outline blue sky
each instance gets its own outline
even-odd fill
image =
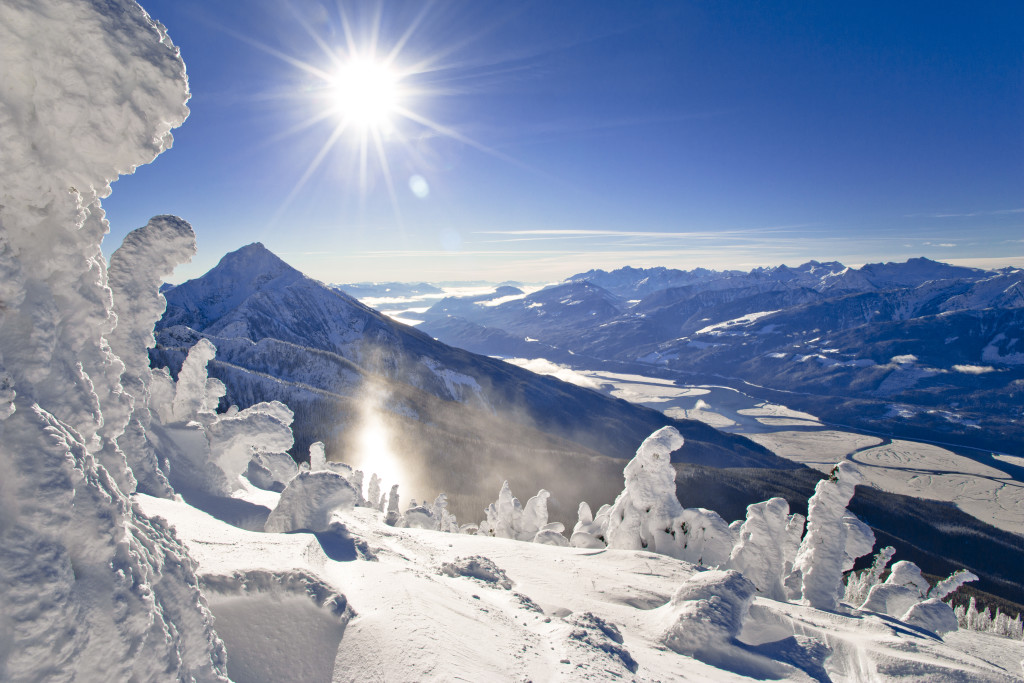
[[[226,252],[257,240],[312,277],[331,282],[374,280],[556,280],[593,267],[644,266],[745,268],[818,259],[857,264],[922,256],[971,265],[1024,265],[1024,3],[618,2],[351,2],[142,0],[143,6],[166,26],[186,62],[193,94],[190,119],[175,134],[174,148],[116,184],[105,204],[111,224],[106,253],[153,214],[174,213],[193,223],[200,252],[175,281],[205,273]],[[401,106],[412,118],[396,113],[361,161],[356,127],[337,132],[343,115],[329,113],[324,80],[357,49],[366,60],[375,35],[377,61],[392,56]]]

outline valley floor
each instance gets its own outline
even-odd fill
[[[600,386],[611,395],[659,410],[672,417],[696,419],[723,430],[743,434],[780,456],[826,473],[844,458],[856,462],[864,476],[864,483],[886,492],[954,503],[963,511],[997,528],[1017,534],[1024,532],[1024,482],[1007,473],[1005,465],[1019,465],[1012,456],[991,455],[987,465],[983,455],[972,459],[941,446],[900,439],[890,439],[843,430],[822,423],[815,416],[779,405],[760,401],[733,388],[717,386],[680,386],[670,380],[601,371],[576,371],[584,378]]]

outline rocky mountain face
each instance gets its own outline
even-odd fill
[[[855,270],[834,262],[754,269],[751,273],[627,268],[611,272],[591,271],[517,300],[486,307],[456,302],[433,306],[420,329],[443,341],[481,353],[538,357],[581,367],[610,363],[668,377],[740,382],[756,385],[765,395],[831,420],[889,433],[947,440],[964,445],[1018,452],[1024,431],[1024,270],[986,271],[955,266],[920,258],[901,263],[869,264]]]
[[[187,352],[200,338],[209,339],[218,349],[208,371],[228,387],[223,407],[230,403],[244,407],[263,400],[283,400],[295,413],[296,457],[303,458],[311,441],[324,440],[331,459],[373,462],[377,450],[399,459],[413,496],[435,496],[439,491],[460,492],[452,510],[475,520],[505,478],[518,490],[551,489],[553,517],[575,522],[575,505],[586,497],[598,503],[610,501],[621,478],[622,462],[649,433],[666,424],[676,424],[687,440],[687,447],[675,457],[706,464],[741,467],[793,467],[744,437],[724,434],[698,422],[673,420],[657,412],[446,345],[374,311],[345,294],[303,275],[257,243],[227,255],[206,275],[164,291],[169,305],[156,330],[157,346],[150,352],[153,367],[167,366],[176,375]],[[615,311],[616,297],[601,295],[585,306],[601,304],[603,316]],[[582,325],[588,315],[567,306],[566,324]],[[366,434],[368,423],[377,425],[378,434]]]

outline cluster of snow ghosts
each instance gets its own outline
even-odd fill
[[[56,0],[0,3],[0,68],[5,78],[0,100],[0,366],[0,666],[1,680],[226,680],[226,656],[197,583],[194,562],[163,522],[146,517],[130,498],[137,486],[166,496],[170,492],[145,434],[149,424],[146,347],[160,309],[158,280],[195,250],[191,227],[178,219],[160,216],[127,242],[108,272],[99,244],[108,228],[100,202],[118,175],[150,161],[172,144],[170,131],[187,117],[188,86],[181,57],[163,29],[132,0],[69,3]]]
[[[846,586],[843,575],[851,571],[857,559],[870,553],[876,541],[872,530],[846,508],[861,477],[854,463],[838,463],[829,476],[818,483],[808,505],[808,518],[790,513],[788,503],[781,497],[750,505],[745,519],[728,524],[715,512],[701,508],[684,509],[678,501],[670,454],[684,445],[683,437],[672,427],[664,427],[647,438],[624,470],[625,488],[611,505],[603,505],[594,516],[586,502],[579,505],[578,521],[569,542],[574,547],[643,550],[668,555],[698,565],[739,572],[758,596],[781,601],[796,600],[819,609],[838,610],[841,599],[860,609],[884,613],[940,634],[957,628],[954,612],[943,600],[963,583],[978,578],[966,571],[959,572],[930,589],[915,564],[899,561],[882,581],[894,550],[882,549],[871,568],[853,575]]]
[[[560,546],[568,546],[569,542],[563,535],[564,525],[558,522],[548,522],[547,502],[551,494],[546,490],[542,489],[534,496],[528,500],[525,508],[512,494],[509,484],[505,480],[497,500],[486,508],[486,518],[475,528],[476,534]],[[473,525],[468,525],[466,531],[473,531]]]
[[[977,580],[978,576],[966,570],[958,571],[931,587],[918,567],[912,562],[904,561],[896,562],[883,582],[882,578],[895,552],[891,546],[882,549],[876,554],[871,567],[860,572],[851,572],[847,579],[844,598],[845,602],[862,610],[882,613],[897,618],[906,623],[926,629],[940,635],[958,629],[958,618],[953,609],[943,601],[965,583]]]

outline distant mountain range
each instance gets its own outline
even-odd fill
[[[699,422],[674,420],[660,413],[525,370],[501,361],[451,347],[374,311],[344,293],[305,276],[257,243],[228,254],[206,275],[164,291],[169,305],[156,330],[157,346],[151,352],[152,364],[178,370],[189,348],[204,336],[217,346],[217,358],[209,364],[210,376],[223,380],[229,391],[224,401],[244,407],[263,400],[282,400],[295,411],[296,456],[303,459],[312,440],[325,440],[329,457],[351,462],[369,448],[394,450],[412,487],[402,494],[431,497],[442,491],[454,492],[452,510],[466,521],[478,521],[506,478],[520,495],[532,495],[541,487],[552,490],[552,516],[573,523],[578,501],[609,502],[621,487],[622,458],[629,458],[645,437],[662,425],[673,424],[686,436],[687,446],[676,458],[714,466],[790,468],[794,465],[741,436],[721,433]],[[387,436],[365,434],[363,427],[370,412]],[[366,445],[371,436],[379,443]]]
[[[752,272],[624,268],[610,272],[596,270],[576,275],[562,283],[498,305],[477,305],[461,299],[443,299],[421,315],[427,321],[418,328],[442,341],[484,354],[543,358],[590,369],[611,363],[643,373],[681,379],[738,383],[764,397],[810,411],[827,420],[896,435],[927,438],[1021,454],[1024,446],[1024,270],[1010,268],[990,271],[954,266],[920,258],[901,263],[869,264],[855,270],[834,262],[756,269]]]

